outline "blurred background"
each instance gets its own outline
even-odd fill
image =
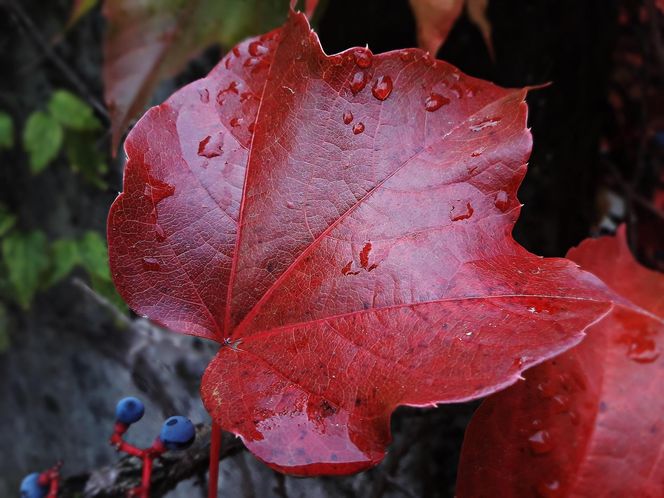
[[[239,0],[183,2],[175,0],[48,0],[0,0],[0,351],[0,496],[17,496],[21,477],[64,460],[65,496],[79,496],[92,471],[102,478],[119,458],[107,443],[113,425],[115,404],[122,396],[135,395],[147,402],[146,418],[130,434],[133,442],[149,446],[165,417],[180,413],[203,425],[210,422],[198,395],[199,378],[216,349],[211,343],[162,331],[130,312],[115,293],[108,269],[105,236],[106,213],[121,187],[124,157],[120,144],[125,131],[148,106],[160,103],[179,87],[206,74],[236,41],[278,26],[286,16],[288,0]],[[631,245],[642,263],[664,271],[664,13],[658,0],[489,0],[485,18],[490,23],[493,58],[477,24],[463,11],[437,55],[467,73],[506,86],[549,85],[528,94],[534,148],[529,170],[518,196],[525,205],[514,235],[530,251],[546,256],[560,256],[587,236],[612,232],[620,222],[627,222]],[[295,479],[271,472],[235,443],[230,445],[221,467],[221,496],[245,497],[386,496],[453,497],[456,465],[464,430],[476,403],[425,410],[400,409],[393,419],[394,442],[386,461],[374,470],[346,478]],[[376,53],[418,45],[416,22],[407,0],[330,0],[320,3],[312,19],[327,54],[366,44]],[[205,496],[205,458],[193,463],[186,479],[171,479],[154,495],[174,497]],[[140,44],[144,52],[128,67],[122,56]],[[193,8],[184,28],[176,23]]]

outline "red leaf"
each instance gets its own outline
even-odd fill
[[[208,76],[178,91],[164,104],[149,111],[126,139],[127,162],[123,192],[110,211],[108,229],[112,273],[119,291],[133,309],[174,330],[217,340],[225,344],[203,378],[202,394],[206,407],[223,427],[241,436],[251,451],[274,468],[300,474],[355,472],[379,461],[389,440],[389,415],[399,405],[425,406],[480,397],[516,381],[521,371],[580,342],[584,328],[607,312],[609,305],[598,300],[601,283],[565,259],[539,259],[512,241],[511,230],[521,208],[515,193],[525,173],[532,140],[526,126],[525,90],[503,89],[465,75],[416,49],[377,55],[360,48],[327,57],[303,15],[293,13],[284,28],[237,46]]]
[[[486,497],[632,497],[655,498],[664,496],[664,440],[661,435],[664,430],[663,359],[660,355],[664,342],[664,276],[640,266],[629,253],[623,225],[617,236],[586,241],[569,252],[569,257],[600,277],[617,293],[630,301],[621,301],[608,316],[589,330],[587,338],[578,347],[525,373],[526,380],[488,398],[477,411],[466,433],[458,477],[457,496],[477,498]]]
[[[465,4],[469,19],[481,32],[490,55],[494,56],[491,34],[492,28],[486,14],[488,6],[488,0],[409,0],[418,26],[418,43],[420,47],[435,55],[445,41],[461,13]]]
[[[283,22],[288,6],[288,1],[245,0],[230,2],[221,2],[217,0],[198,0],[171,2],[160,0],[106,0],[103,9],[108,25],[104,40],[104,58],[103,75],[105,94],[112,120],[112,149],[114,153],[123,134],[133,118],[143,110],[158,83],[163,79],[177,74],[190,58],[215,42],[229,46],[250,34],[260,33]],[[313,12],[317,3],[309,0],[305,4],[307,12]]]
[[[409,0],[417,22],[418,30],[418,43],[420,47],[435,55],[443,44],[461,13],[466,0]]]

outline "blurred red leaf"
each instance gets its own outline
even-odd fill
[[[664,396],[664,363],[661,353],[664,342],[664,276],[640,266],[633,258],[627,245],[624,225],[616,236],[585,241],[567,254],[570,258],[600,277],[618,294],[629,300],[620,302],[606,318],[589,329],[587,338],[577,347],[526,372],[526,380],[488,398],[477,411],[467,431],[462,453],[457,488],[458,498],[505,497],[628,497],[655,498],[664,496]]]
[[[167,102],[150,110],[132,130],[125,145],[128,156],[123,192],[113,205],[107,222],[112,275],[121,294],[133,309],[174,330],[220,341],[223,346],[203,377],[202,394],[207,409],[224,428],[241,436],[252,453],[278,470],[304,474],[355,472],[381,461],[389,438],[389,416],[398,405],[425,406],[483,396],[516,381],[521,371],[580,342],[585,328],[608,311],[600,282],[565,259],[542,259],[525,251],[510,236],[521,207],[515,193],[525,173],[532,140],[526,126],[525,89],[505,89],[467,76],[417,49],[374,55],[363,47],[326,57],[303,15],[294,13],[283,28],[236,46],[208,76],[176,92]]]
[[[106,100],[111,114],[113,144],[111,149],[115,152],[122,136],[132,120],[144,109],[158,83],[163,79],[177,74],[191,58],[213,43],[221,43],[228,47],[249,35],[263,32],[280,24],[285,19],[289,4],[287,0],[227,0],[223,2],[216,0],[192,0],[184,2],[166,2],[162,0],[147,0],[139,2],[132,0],[105,0],[103,9],[108,25],[104,41],[104,57],[103,76]],[[307,0],[305,8],[313,14],[317,1]]]
[[[409,0],[415,16],[418,28],[418,43],[420,47],[435,55],[445,41],[461,13],[465,4],[468,16],[472,23],[476,25],[481,32],[490,54],[493,58],[493,47],[491,35],[492,31],[491,25],[486,15],[489,0]]]

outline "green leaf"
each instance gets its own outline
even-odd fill
[[[88,231],[78,244],[78,251],[80,255],[81,263],[86,270],[90,275],[110,282],[111,280],[108,258],[108,253],[106,243],[98,232]]]
[[[0,353],[4,353],[8,350],[10,346],[9,325],[9,317],[6,308],[3,303],[0,302]]]
[[[14,143],[14,130],[13,123],[12,119],[10,115],[4,112],[0,112],[0,149],[9,149],[13,147]]]
[[[6,234],[14,225],[16,221],[16,216],[11,213],[6,207],[0,204],[0,237]]]
[[[47,285],[50,286],[56,284],[69,274],[80,261],[78,248],[78,244],[75,240],[67,239],[58,239],[51,246],[51,255],[52,259],[51,272]]]
[[[47,239],[43,233],[38,231],[27,233],[14,232],[2,240],[2,253],[8,273],[8,277],[14,291],[14,298],[24,309],[28,309],[33,297],[39,288],[42,281],[42,277],[49,268],[50,264]]]
[[[59,90],[54,92],[48,104],[48,108],[51,114],[60,124],[66,128],[81,131],[101,129],[101,124],[98,119],[94,116],[93,109],[75,95],[65,90]]]
[[[40,173],[57,155],[63,143],[63,130],[59,123],[51,116],[43,112],[34,112],[28,119],[23,134],[23,145],[30,158],[30,167],[33,174]]]
[[[90,133],[77,132],[67,133],[65,144],[65,148],[71,169],[76,172],[81,174],[85,180],[101,189],[107,189],[107,184],[101,177],[109,170],[105,160],[106,156],[99,150],[96,144],[95,137]]]

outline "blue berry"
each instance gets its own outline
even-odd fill
[[[129,425],[135,423],[143,417],[144,413],[144,405],[140,400],[134,397],[126,397],[119,401],[116,407],[116,421]]]
[[[195,429],[193,424],[188,418],[181,416],[172,416],[164,422],[159,437],[168,450],[181,450],[190,446],[193,442],[195,438]]]
[[[47,492],[47,488],[39,484],[39,473],[35,472],[28,475],[22,480],[20,488],[20,498],[44,498]]]

